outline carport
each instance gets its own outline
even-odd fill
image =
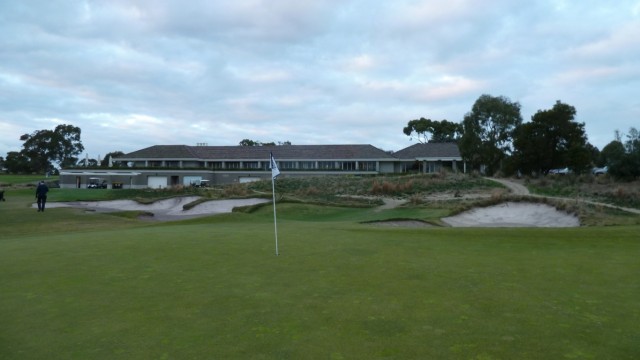
[[[126,171],[107,171],[73,170],[65,170],[60,172],[61,181],[60,182],[61,187],[87,188],[89,182],[89,178],[94,177],[98,177],[106,180],[108,184],[108,188],[132,188],[133,186],[134,177],[140,175],[140,172]],[[74,186],[69,186],[69,184],[74,184]]]

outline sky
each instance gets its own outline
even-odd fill
[[[81,128],[85,155],[95,158],[113,151],[130,152],[154,145],[236,145],[243,139],[270,142],[290,141],[293,145],[320,144],[371,144],[384,150],[398,151],[417,142],[401,132],[410,120],[422,118],[460,122],[481,95],[503,96],[520,103],[523,120],[528,122],[536,111],[552,108],[557,99],[577,108],[576,121],[584,123],[589,142],[601,149],[614,139],[614,130],[626,133],[630,127],[640,128],[640,0],[529,0],[402,0],[386,1],[364,0],[179,0],[111,0],[107,1],[9,0],[0,2],[0,156],[22,149],[21,135],[67,123]]]

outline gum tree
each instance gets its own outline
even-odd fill
[[[29,159],[30,171],[35,172],[45,172],[50,170],[56,165],[60,167],[72,166],[78,161],[77,157],[84,149],[81,140],[81,129],[75,126],[63,124],[58,126],[53,130],[38,130],[30,134],[22,135],[20,139],[24,141],[23,148],[20,153]]]
[[[512,143],[514,130],[523,122],[520,112],[521,105],[517,102],[512,102],[509,98],[502,96],[495,97],[487,94],[480,96],[474,104],[471,111],[465,115],[463,122],[463,134],[459,142],[460,151],[464,159],[470,163],[473,168],[485,167],[487,174],[492,174],[500,169],[502,161],[512,153]]]
[[[451,122],[447,120],[436,121],[434,120],[423,118],[420,119],[410,120],[405,128],[403,128],[403,133],[406,135],[416,139],[421,143],[434,142],[455,142],[460,138],[462,131],[462,124]]]

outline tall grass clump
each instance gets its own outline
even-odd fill
[[[231,184],[224,187],[223,192],[226,197],[243,197],[248,195],[249,191],[246,185],[237,183],[238,184]]]
[[[370,190],[371,194],[376,195],[395,195],[411,193],[413,189],[414,185],[413,179],[409,179],[408,181],[400,182],[383,181],[383,182],[374,181]]]

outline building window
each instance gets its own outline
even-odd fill
[[[259,162],[244,162],[244,168],[249,169],[259,169]]]
[[[359,162],[358,165],[360,171],[376,171],[376,162],[374,161],[362,161],[364,162]]]
[[[226,162],[226,169],[240,169],[240,162]]]
[[[441,165],[439,162],[428,162],[426,163],[425,172],[428,173],[435,173],[440,171]]]
[[[344,161],[345,162],[341,162],[341,170],[347,171],[351,171],[356,170],[356,162]]]
[[[296,167],[297,163],[294,161],[279,161],[278,164],[279,169],[296,169],[297,165]]]
[[[302,161],[300,162],[299,163],[299,168],[302,169],[308,170],[311,169],[315,169],[315,162],[311,161]]]
[[[318,164],[318,168],[322,170],[331,170],[335,169],[335,162],[331,161],[319,161]]]
[[[222,166],[222,162],[211,162],[210,165],[212,169],[220,169],[224,168]]]

